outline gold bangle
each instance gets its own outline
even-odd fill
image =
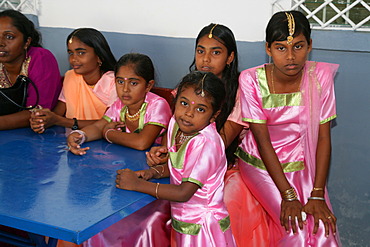
[[[159,183],[157,183],[155,191],[155,195],[157,199],[159,199],[158,194]]]
[[[314,191],[322,191],[325,189],[320,187],[319,187],[315,187],[311,190]]]
[[[297,196],[296,191],[295,193],[294,187],[293,189],[292,187],[288,189],[281,193],[282,199],[286,201],[293,201],[298,199]]]
[[[154,167],[151,167],[151,169],[155,170],[158,174],[160,179],[161,176],[161,173]]]
[[[160,178],[163,177],[164,171],[165,169],[163,165],[159,165],[162,167],[162,170],[160,174]]]

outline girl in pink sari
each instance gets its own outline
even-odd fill
[[[325,63],[307,61],[307,57],[312,48],[312,41],[310,37],[310,26],[305,16],[297,11],[276,13],[271,19],[266,30],[266,53],[273,58],[273,64],[267,64],[246,70],[242,72],[239,80],[241,93],[242,120],[250,123],[251,132],[247,133],[237,151],[242,176],[250,190],[266,210],[270,229],[271,246],[340,246],[336,225],[336,220],[329,201],[326,188],[326,181],[329,168],[331,144],[330,139],[330,121],[336,117],[334,87],[334,78],[338,65]]]
[[[116,61],[104,36],[97,30],[90,28],[80,28],[73,31],[67,38],[67,50],[69,57],[69,61],[72,69],[66,72],[64,79],[62,91],[60,94],[58,102],[55,108],[51,111],[47,108],[37,111],[32,114],[30,119],[31,127],[36,133],[43,133],[46,128],[57,125],[75,129],[83,128],[101,118],[109,107],[113,104],[117,97],[113,72]]]
[[[173,239],[172,246],[236,246],[232,235],[230,225],[230,219],[223,200],[224,182],[224,176],[227,168],[227,164],[223,141],[217,132],[215,122],[220,113],[221,105],[225,98],[225,90],[221,80],[211,73],[194,72],[184,77],[178,88],[178,92],[175,102],[175,112],[168,129],[167,142],[169,153],[168,165],[162,165],[154,166],[150,169],[136,172],[126,169],[118,171],[116,182],[118,188],[143,192],[171,202],[171,220]],[[170,175],[171,184],[160,184],[145,181],[153,177],[158,178]]]

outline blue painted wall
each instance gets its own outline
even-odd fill
[[[370,33],[363,33],[348,31],[313,31],[313,50],[310,57],[311,60],[336,63],[340,64],[335,84],[336,88],[337,106],[338,117],[332,130],[332,160],[328,187],[335,213],[338,219],[338,225],[343,246],[370,246],[370,202],[369,198],[370,178],[370,167],[369,148],[370,130],[369,126],[370,118]],[[154,62],[157,72],[157,86],[173,88],[187,72],[193,58],[195,39],[178,38],[103,32],[107,39],[117,59],[122,55],[129,52],[139,52],[149,55]],[[66,38],[73,29],[57,28],[48,28],[42,27],[40,30],[43,36],[44,46],[52,51],[58,59],[62,75],[69,67],[66,52]],[[238,42],[240,69],[244,69],[268,62],[268,58],[264,52],[264,42]]]

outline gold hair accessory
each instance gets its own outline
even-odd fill
[[[211,39],[213,36],[212,31],[213,33],[214,28],[219,24],[215,24],[211,29],[209,34],[208,37],[209,38]]]
[[[201,95],[200,93],[201,97],[205,97],[204,88],[204,81],[207,75],[208,74],[204,74],[204,75],[201,81]]]
[[[292,45],[292,42],[294,38],[293,37],[293,36],[295,32],[295,23],[294,16],[290,13],[285,12],[285,13],[287,17],[288,22],[289,36],[287,38],[287,43],[288,45]]]
[[[73,40],[74,37],[79,30],[79,29],[75,31],[74,31],[71,36],[71,37],[68,42],[71,44],[72,44]]]

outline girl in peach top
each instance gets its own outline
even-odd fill
[[[69,61],[72,69],[66,72],[61,93],[56,107],[51,111],[48,109],[44,109],[34,112],[31,116],[30,123],[33,130],[38,133],[43,133],[45,129],[54,125],[58,125],[75,129],[81,128],[90,124],[101,118],[110,106],[117,98],[114,80],[114,75],[113,71],[116,61],[104,36],[97,30],[90,28],[81,28],[73,31],[67,38],[67,42]]]

